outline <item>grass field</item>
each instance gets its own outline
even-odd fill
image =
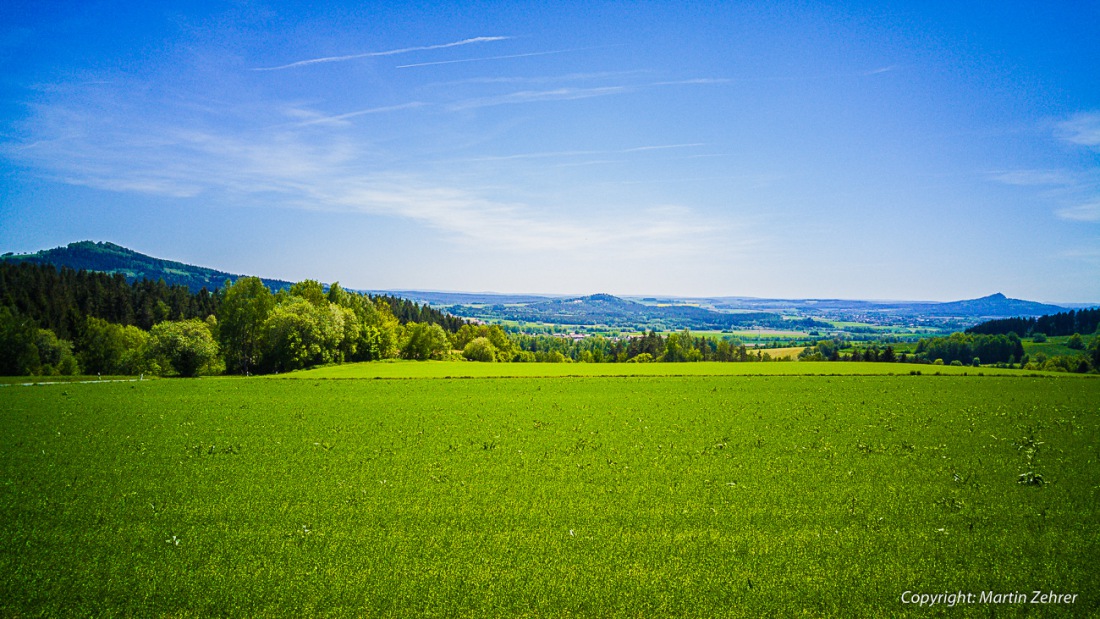
[[[710,362],[686,363],[481,363],[462,361],[394,361],[334,365],[280,375],[269,375],[267,379],[290,378],[302,379],[373,378],[452,378],[628,376],[732,376],[881,375],[908,375],[912,372],[919,372],[923,375],[966,376],[1014,376],[1041,375],[1054,376],[1059,374],[1004,369],[902,364],[895,363],[805,362],[758,362],[736,363]]]
[[[94,376],[79,375],[75,376],[27,376],[5,377],[0,376],[0,386],[66,383],[114,381],[122,381],[139,380],[139,377],[133,376]],[[151,376],[142,376],[141,380],[150,380],[156,378]]]
[[[1024,340],[1024,345],[1025,353],[1033,357],[1038,353],[1042,353],[1048,356],[1057,356],[1064,355],[1073,356],[1087,354],[1083,351],[1073,349],[1066,345],[1070,337],[1068,336],[1050,336],[1046,342],[1035,342],[1030,339]],[[1084,339],[1086,345],[1090,340],[1089,336],[1085,336]]]
[[[1075,377],[877,376],[681,376],[367,380],[314,380],[304,371],[299,380],[213,379],[12,387],[0,390],[0,616],[270,616],[443,617],[1000,616],[1032,611],[1047,616],[1086,616],[1100,612],[1100,452],[1100,381]],[[936,593],[961,591],[1077,593],[1073,605],[925,607],[900,604],[902,592]],[[726,366],[795,367],[804,364],[725,364]],[[1018,483],[1029,471],[1045,483]],[[470,368],[526,367],[469,363]]]

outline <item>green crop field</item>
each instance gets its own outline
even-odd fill
[[[697,617],[820,616],[1093,616],[1100,611],[1100,380],[1075,377],[931,376],[926,365],[923,376],[731,375],[372,380],[319,380],[342,367],[293,374],[298,380],[226,378],[0,388],[0,616]],[[1027,593],[1037,590],[1078,595],[1071,604],[978,604],[981,591]],[[904,592],[935,594],[973,591],[974,601],[951,609],[901,603]],[[724,365],[762,369],[812,366],[793,363]],[[414,374],[409,364],[372,364]],[[469,363],[470,368],[527,367]]]
[[[1070,337],[1068,336],[1050,336],[1046,342],[1036,342],[1029,338],[1023,341],[1024,347],[1026,354],[1033,356],[1040,353],[1050,356],[1061,355],[1067,355],[1071,356],[1083,354],[1083,351],[1073,349],[1066,345]],[[1084,340],[1087,344],[1089,340],[1087,336]]]
[[[908,375],[912,372],[919,372],[923,375],[964,376],[1060,376],[1068,378],[1085,378],[1079,374],[1070,377],[1063,373],[1022,371],[1005,369],[887,363],[809,362],[786,361],[731,363],[725,362],[665,363],[481,363],[465,361],[393,361],[342,364],[264,377],[269,380],[274,379],[447,378],[629,376],[727,376],[888,375]]]

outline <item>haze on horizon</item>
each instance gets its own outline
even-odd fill
[[[228,271],[291,280],[339,281],[350,288],[588,294],[954,300],[1002,292],[1010,297],[1058,303],[1100,301],[1100,36],[1100,5],[921,3],[902,8],[855,2],[834,8],[783,2],[686,7],[673,3],[554,5],[519,3],[411,7],[382,3],[273,3],[245,1],[169,9],[137,2],[8,3],[0,14],[0,251],[31,252],[85,239],[110,241],[150,255]]]

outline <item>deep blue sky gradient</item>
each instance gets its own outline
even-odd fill
[[[31,251],[85,239],[113,241],[149,254],[232,271],[289,279],[338,280],[348,287],[520,292],[716,295],[952,300],[996,293],[1051,302],[1100,301],[1100,8],[1094,3],[919,3],[885,8],[876,3],[724,3],[690,7],[669,3],[488,3],[478,4],[260,3],[15,2],[0,6],[0,251]]]

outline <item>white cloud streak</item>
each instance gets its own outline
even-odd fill
[[[732,82],[733,80],[726,78],[695,78],[680,80],[654,82],[649,85],[652,86],[668,86],[691,85],[706,85],[727,84]]]
[[[397,105],[369,108],[341,114],[328,116],[320,116],[298,123],[298,126],[306,126],[324,124],[346,124],[347,120],[360,116],[378,114],[420,108],[429,105],[423,102],[416,101]]]
[[[594,49],[602,49],[611,46],[597,46],[595,47],[573,48],[515,54],[494,56],[457,59],[416,63],[400,65],[394,68],[401,69],[414,68],[430,66],[477,62],[510,59],[534,57],[593,50]]]
[[[446,108],[452,111],[459,111],[492,106],[566,100],[575,100],[625,94],[658,87],[692,85],[708,85],[729,83],[730,80],[718,78],[700,78],[686,80],[653,82],[640,84],[584,87],[565,87],[542,90],[526,90],[490,96],[471,98],[451,103]]]
[[[620,86],[606,86],[587,88],[561,88],[549,90],[528,90],[493,96],[473,98],[449,104],[446,109],[457,111],[493,106],[551,101],[574,100],[622,94],[630,91],[630,87]]]
[[[441,44],[403,48],[376,52],[369,52],[347,55],[323,57],[298,61],[278,66],[253,68],[252,71],[276,71],[326,63],[341,62],[365,58],[390,56],[420,51],[426,51],[450,48],[474,44],[500,41],[512,38],[505,36],[482,36]]]
[[[732,229],[721,221],[703,220],[690,208],[640,204],[628,214],[615,215],[594,205],[581,217],[566,216],[546,205],[528,204],[441,180],[429,170],[396,167],[356,134],[339,131],[319,131],[296,124],[268,125],[258,122],[226,122],[227,118],[195,118],[161,109],[150,115],[147,103],[116,92],[37,106],[22,142],[0,144],[0,154],[64,182],[112,191],[184,198],[202,197],[226,204],[255,204],[310,210],[361,213],[368,216],[401,218],[434,229],[458,244],[520,254],[531,251],[586,251],[585,255],[685,256],[730,248],[720,236]],[[409,109],[412,103],[308,120],[312,125],[339,124],[356,115]],[[663,149],[690,148],[696,144],[643,145],[617,152],[640,153]],[[256,116],[240,110],[240,117]]]
[[[1088,222],[1100,222],[1100,201],[1075,205],[1061,209],[1056,212],[1060,218],[1073,221]]]
[[[538,84],[558,82],[585,81],[599,79],[604,79],[634,77],[651,72],[643,70],[629,70],[625,71],[615,71],[536,76],[509,76],[479,77],[433,83],[431,86],[448,88],[458,85],[524,84]]]
[[[860,74],[860,75],[865,76],[870,76],[877,75],[894,71],[898,68],[896,65],[892,65],[867,71]]]
[[[1072,184],[1074,180],[1070,174],[1061,170],[1039,169],[1024,169],[1022,170],[1000,171],[989,173],[990,178],[995,181],[1004,184],[1016,186],[1055,186]]]
[[[1100,112],[1086,112],[1077,114],[1057,125],[1056,134],[1063,140],[1074,144],[1092,147],[1100,147]]]
[[[583,150],[549,151],[469,158],[462,161],[475,162],[489,162],[534,159],[559,158],[582,156],[602,156],[620,154],[627,154],[676,149],[693,148],[706,146],[706,143],[684,143],[680,144],[648,145],[621,149],[599,150]],[[699,155],[703,156],[714,156],[712,155]]]

